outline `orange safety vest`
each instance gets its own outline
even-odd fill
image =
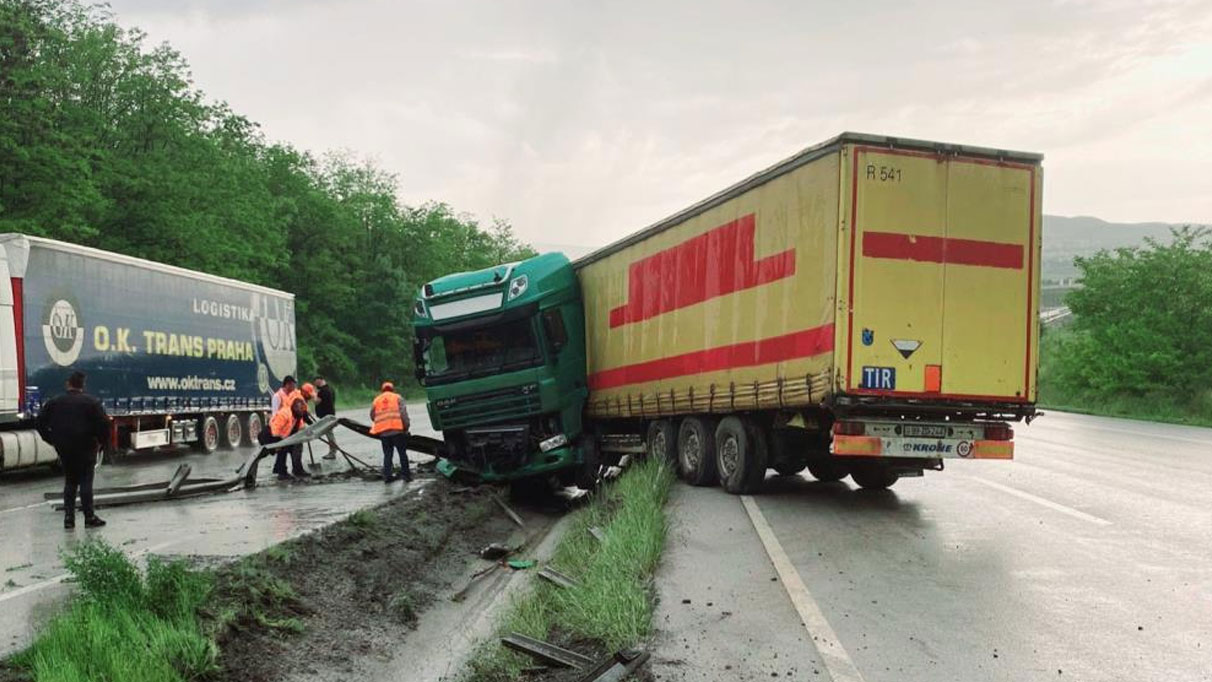
[[[292,434],[296,428],[302,428],[304,420],[294,418],[292,408],[296,400],[303,400],[301,391],[295,390],[283,400],[281,408],[270,418],[270,430],[272,435],[280,438],[284,438]]]
[[[405,431],[400,395],[390,391],[385,391],[376,397],[372,405],[373,421],[370,431],[371,436],[390,431]]]

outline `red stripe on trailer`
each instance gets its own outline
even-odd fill
[[[609,311],[609,326],[614,328],[649,319],[714,298],[793,276],[795,272],[795,248],[788,249],[767,257],[755,260],[756,214],[748,214],[669,248],[631,263],[628,267],[628,298],[626,303]]]
[[[25,345],[24,331],[23,278],[12,277],[11,282],[13,301],[14,330],[16,348],[18,387],[18,412],[25,412],[25,385],[26,381],[24,343]]]
[[[865,231],[862,238],[864,257],[1014,269],[1023,269],[1023,245],[979,240],[884,232]]]
[[[834,324],[829,324],[785,335],[691,352],[605,370],[590,375],[588,382],[591,390],[600,390],[670,378],[737,368],[764,365],[794,359],[810,357],[833,350]]]

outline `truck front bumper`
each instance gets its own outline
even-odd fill
[[[467,463],[443,458],[437,464],[437,470],[446,477],[452,478],[458,475],[473,476],[486,483],[503,482],[550,474],[576,466],[580,463],[579,451],[574,446],[564,446],[544,453],[536,452],[531,455],[526,465],[504,472],[497,472],[491,469],[479,469],[468,465]]]

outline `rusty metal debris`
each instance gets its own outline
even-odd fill
[[[587,668],[596,663],[592,658],[547,642],[526,636],[515,631],[501,638],[501,643],[506,647],[548,664],[577,670]]]
[[[604,658],[581,678],[579,682],[618,682],[625,679],[650,659],[650,653],[646,651],[632,650],[622,650]]]
[[[574,588],[580,586],[578,581],[550,567],[545,567],[538,572],[538,576],[562,588]]]
[[[498,495],[494,494],[492,498],[519,527],[525,528],[525,524],[521,517],[508,506]]]

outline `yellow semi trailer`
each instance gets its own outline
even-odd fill
[[[498,480],[557,474],[591,485],[597,471],[624,453],[644,452],[676,461],[680,476],[697,485],[720,483],[732,493],[756,490],[771,467],[784,475],[806,469],[822,481],[851,476],[860,486],[878,488],[941,466],[947,458],[1012,459],[1014,423],[1035,417],[1042,157],[1036,154],[861,134],[846,133],[776,164],[670,217],[574,262],[554,253],[473,273],[457,273],[426,284],[416,302],[417,374],[426,384],[431,420],[447,437],[447,467]]]
[[[587,415],[598,420],[637,419],[649,421],[647,442],[679,451],[681,471],[693,482],[710,483],[718,476],[729,488],[752,489],[768,464],[785,473],[808,467],[821,479],[837,478],[851,471],[858,482],[881,487],[952,457],[1008,459],[1013,456],[1011,421],[1034,416],[1037,362],[1042,156],[1035,154],[849,133],[804,151],[646,229],[575,262],[584,300],[588,381]],[[746,473],[744,457],[713,451],[719,415],[740,415],[750,438],[768,453]]]

